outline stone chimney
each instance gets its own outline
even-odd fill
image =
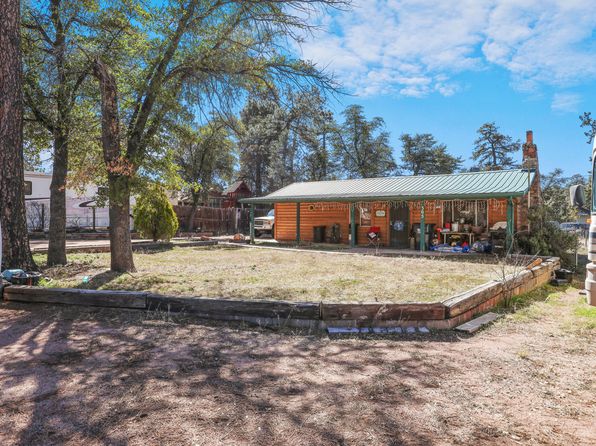
[[[522,167],[528,169],[534,169],[538,170],[538,163],[537,146],[533,142],[533,131],[529,129],[526,133],[526,142],[523,144],[522,149],[523,154],[522,161]]]
[[[519,200],[517,229],[523,231],[531,229],[529,223],[528,212],[531,207],[540,205],[542,203],[540,178],[538,162],[537,147],[533,141],[533,132],[529,129],[526,133],[526,141],[522,147],[522,169],[528,169],[528,175],[530,175],[530,170],[534,170],[534,179],[527,194]]]

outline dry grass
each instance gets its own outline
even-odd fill
[[[176,315],[169,321],[137,311],[28,304],[0,303],[0,445],[47,446],[153,445],[176,446],[220,445],[325,446],[403,445],[407,446],[490,445],[596,445],[596,400],[595,353],[596,328],[586,324],[596,316],[573,289],[555,294],[547,288],[543,295],[527,296],[517,302],[525,308],[471,337],[448,332],[419,335],[348,337],[334,338],[243,327],[237,324],[206,323],[191,317]],[[542,317],[519,318],[518,313]]]
[[[47,286],[149,291],[155,293],[194,296],[302,301],[331,300],[336,301],[429,302],[441,300],[498,277],[498,267],[494,265],[468,262],[464,263],[439,259],[395,258],[274,250],[218,247],[214,248],[178,248],[152,253],[135,253],[136,273],[120,275],[108,272],[110,254],[69,254],[69,266],[46,269],[44,274],[53,279]],[[89,276],[89,283],[82,282],[85,276]]]

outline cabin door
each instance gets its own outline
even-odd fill
[[[391,206],[390,209],[390,246],[401,249],[405,249],[409,248],[409,206],[405,205]]]

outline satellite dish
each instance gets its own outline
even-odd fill
[[[96,200],[88,200],[90,201],[85,201],[78,204],[78,207],[97,207]]]
[[[570,202],[572,206],[577,208],[583,211],[587,211],[585,206],[586,202],[585,197],[585,191],[584,186],[580,184],[581,185],[574,185],[569,188],[570,198]]]

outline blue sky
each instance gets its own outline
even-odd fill
[[[478,127],[485,122],[494,120],[504,133],[523,140],[526,130],[533,130],[543,174],[559,166],[568,174],[588,173],[591,148],[578,124],[581,111],[596,111],[596,6],[589,1],[563,0],[355,0],[351,11],[320,14],[312,18],[321,28],[299,46],[298,53],[334,74],[352,96],[341,97],[333,106],[337,113],[352,102],[364,106],[367,115],[384,117],[398,157],[400,149],[398,137],[401,133],[430,132],[452,152],[469,160]]]

